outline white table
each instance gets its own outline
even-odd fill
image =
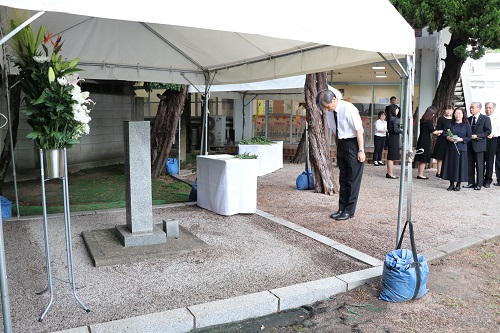
[[[240,213],[256,213],[257,193],[257,181],[258,159],[239,159],[232,155],[199,155],[197,158],[197,205],[202,208],[209,210],[222,215],[232,215]]]
[[[245,145],[239,144],[239,154],[243,154],[247,152],[252,155],[257,155],[259,163],[258,172],[257,176],[261,176],[270,173],[279,169],[283,168],[283,141],[274,141],[274,144],[266,145]]]

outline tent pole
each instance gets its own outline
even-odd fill
[[[37,13],[27,20],[21,24],[5,36],[0,40],[0,45],[2,45],[21,30],[39,17],[45,13],[45,11],[42,11]]]
[[[8,73],[7,69],[8,63],[6,57],[6,51],[5,44],[2,44],[3,58],[3,62],[2,75],[4,79],[3,82],[3,87],[5,90],[6,101],[7,111],[7,120],[9,131],[9,139],[11,154],[11,158],[13,179],[16,208],[17,218],[21,217],[20,216],[19,201],[18,195],[17,182],[16,168],[14,154],[13,136],[12,131],[11,113],[10,100],[10,91],[8,77]]]
[[[404,199],[403,197],[404,191],[405,165],[408,161],[408,164],[406,168],[407,172],[406,174],[408,178],[407,185],[407,221],[411,220],[412,181],[412,161],[414,156],[413,147],[413,119],[411,97],[411,86],[412,80],[410,80],[411,74],[411,64],[410,66],[411,57],[407,56],[406,62],[407,70],[406,72],[402,67],[405,75],[402,79],[402,84],[404,87],[405,94],[403,118],[404,119],[403,138],[403,150],[401,166],[401,174],[400,189],[398,213],[398,217],[397,232],[395,246],[396,247],[399,242],[401,236]]]

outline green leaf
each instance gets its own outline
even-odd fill
[[[45,100],[46,94],[44,90],[41,95],[35,100],[31,102],[31,105],[37,105],[43,103]]]
[[[68,67],[70,68],[74,68],[78,63],[80,59],[81,58],[77,58],[75,59],[69,63]]]

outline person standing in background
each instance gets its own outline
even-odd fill
[[[488,189],[493,181],[493,172],[495,165],[495,157],[497,150],[497,139],[500,132],[500,120],[495,112],[496,104],[493,102],[486,102],[485,105],[485,111],[486,115],[490,118],[492,130],[490,134],[487,137],[487,146],[484,159],[485,163],[484,174],[484,181],[483,186]],[[497,164],[499,163],[497,159]]]
[[[417,142],[416,149],[423,149],[423,153],[416,155],[414,159],[417,163],[418,171],[417,179],[429,179],[423,175],[425,168],[426,164],[430,163],[431,153],[430,154],[431,140],[431,134],[439,135],[443,132],[439,130],[435,130],[434,125],[434,120],[437,113],[437,109],[433,106],[429,106],[424,113],[420,120],[420,133]]]
[[[389,135],[386,141],[388,146],[387,161],[387,169],[386,178],[395,179],[400,178],[393,175],[393,168],[395,160],[400,160],[401,157],[400,152],[400,135],[401,131],[400,124],[398,116],[399,112],[399,108],[395,103],[389,106],[387,115],[388,121],[387,120],[388,131]]]
[[[319,109],[334,113],[334,128],[336,136],[337,146],[337,164],[339,168],[339,182],[340,186],[338,211],[329,216],[338,221],[348,219],[354,217],[356,207],[364,168],[365,156],[364,146],[363,127],[359,111],[352,103],[338,99],[333,91],[326,89],[319,92],[316,97],[316,104]]]
[[[461,107],[454,110],[450,124],[441,135],[446,141],[446,149],[442,167],[442,178],[445,180],[449,180],[450,183],[447,189],[449,191],[460,191],[461,182],[464,182],[468,180],[468,169],[467,144],[471,139],[471,129],[464,112]]]
[[[390,117],[389,112],[390,112],[389,108],[390,110],[391,105],[397,105],[397,99],[395,96],[391,96],[390,99],[390,104],[385,107],[386,120],[388,121]],[[388,150],[388,134],[387,134],[385,143],[384,148],[384,150]],[[400,117],[401,116],[397,117],[400,118]]]
[[[472,102],[470,106],[470,111],[472,115],[467,119],[471,125],[472,133],[472,139],[468,144],[467,150],[468,156],[468,184],[463,187],[468,188],[474,188],[474,190],[480,190],[483,183],[484,175],[484,154],[486,151],[487,146],[486,137],[491,134],[491,122],[489,117],[480,113],[482,106],[480,102]]]
[[[436,177],[441,177],[441,170],[443,161],[446,151],[446,138],[441,135],[437,137],[435,146],[433,151],[431,155],[432,158],[436,159],[437,163],[437,168]],[[436,130],[442,131],[446,131],[447,128],[449,128],[451,120],[452,120],[453,106],[451,105],[446,105],[444,111],[443,115],[437,120]]]
[[[382,156],[385,143],[387,135],[387,126],[386,115],[384,111],[379,111],[377,120],[374,124],[375,128],[374,141],[373,164],[376,166],[383,166],[385,165],[382,160]]]

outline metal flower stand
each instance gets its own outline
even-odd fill
[[[72,249],[69,201],[67,167],[67,161],[66,148],[63,149],[45,150],[39,149],[41,172],[42,204],[43,210],[43,222],[45,246],[47,277],[47,287],[42,291],[36,294],[40,295],[49,290],[50,296],[49,303],[39,319],[39,321],[42,321],[50,308],[54,299],[49,242],[48,235],[47,210],[46,206],[45,180],[58,178],[62,179],[63,189],[64,213],[66,247],[68,274],[69,282],[71,286],[73,294],[77,302],[87,313],[91,311],[78,297],[76,293],[76,287],[74,279],[74,273]],[[61,159],[61,154],[64,157]],[[46,156],[44,157],[44,151]]]

